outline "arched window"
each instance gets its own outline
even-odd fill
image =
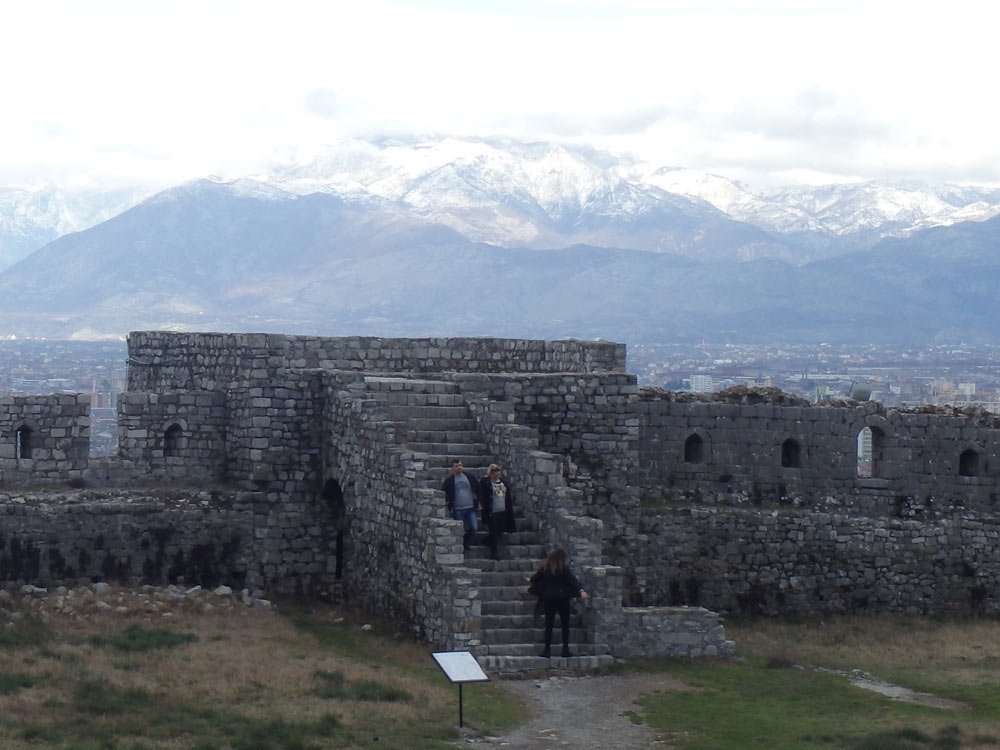
[[[704,463],[704,442],[701,436],[697,434],[692,434],[686,439],[684,447],[684,461],[687,463]]]
[[[857,438],[857,477],[879,477],[879,466],[882,456],[884,433],[877,427],[871,427],[865,426],[859,432]]]
[[[857,462],[857,476],[866,478],[874,476],[873,451],[873,433],[870,427],[865,426],[859,432],[857,436],[856,456]]]
[[[183,430],[180,425],[174,423],[168,427],[164,434],[163,443],[163,451],[165,457],[177,456],[183,447]]]
[[[32,456],[32,431],[27,425],[22,425],[16,430],[15,437],[15,455],[16,459],[30,459]]]
[[[801,466],[801,446],[796,440],[789,438],[782,443],[781,450],[781,463],[782,467],[789,467],[796,468]]]
[[[979,476],[979,453],[971,448],[961,452],[959,459],[959,476]]]

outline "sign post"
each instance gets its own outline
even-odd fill
[[[451,683],[459,685],[459,712],[460,728],[464,727],[463,702],[463,684],[469,682],[482,682],[489,681],[489,678],[471,653],[467,651],[452,651],[448,652],[432,652],[432,656]]]

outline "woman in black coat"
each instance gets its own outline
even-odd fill
[[[555,614],[559,613],[562,632],[562,640],[563,644],[562,657],[570,657],[569,636],[570,599],[579,597],[583,600],[589,599],[589,595],[581,586],[567,565],[565,550],[558,548],[548,555],[539,570],[531,577],[531,592],[539,597],[542,602],[545,616],[545,644],[541,657],[549,658]]]
[[[509,487],[502,479],[500,466],[496,464],[490,464],[488,474],[480,481],[479,494],[480,504],[483,510],[483,519],[488,525],[488,535],[492,558],[499,559],[498,546],[500,536],[506,532],[512,532],[516,530],[513,507],[514,497]]]

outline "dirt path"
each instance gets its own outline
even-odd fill
[[[552,677],[540,679],[509,681],[500,683],[506,688],[526,698],[535,711],[535,717],[527,724],[503,737],[470,738],[461,744],[467,747],[500,747],[524,750],[553,750],[557,748],[571,748],[575,750],[605,750],[621,748],[666,747],[656,742],[653,731],[646,725],[633,723],[624,713],[637,708],[635,701],[639,695],[683,689],[684,685],[680,681],[665,675],[637,675],[633,676]]]

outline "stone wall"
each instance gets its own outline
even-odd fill
[[[60,493],[0,495],[0,583],[30,583],[43,586],[72,585],[85,581],[215,586],[224,583],[235,587],[252,583],[253,561],[260,551],[255,548],[253,509],[235,497],[197,490],[166,492],[70,490]]]
[[[619,566],[601,566],[584,567],[582,572],[588,581],[588,589],[592,595],[591,605],[587,610],[588,621],[593,628],[604,637],[615,657],[624,658],[655,655],[673,657],[730,656],[735,653],[735,644],[725,638],[721,615],[698,606],[622,607],[593,606],[600,602],[621,601],[624,572]]]
[[[634,407],[640,419],[638,483],[646,503],[680,500],[744,505],[849,506],[872,515],[898,515],[910,509],[934,508],[943,513],[972,509],[991,510],[1000,500],[1000,429],[991,417],[946,416],[884,408],[872,402],[850,406],[793,406],[675,401],[674,394],[645,391]],[[867,426],[874,434],[874,468],[872,477],[859,477],[857,453],[858,433]]]
[[[325,374],[325,434],[331,437],[324,447],[326,500],[343,533],[343,596],[349,603],[388,615],[407,625],[416,635],[446,648],[464,649],[478,644],[480,605],[463,564],[462,523],[446,517],[440,491],[418,487],[407,474],[424,468],[414,454],[398,444],[397,436],[406,426],[389,418],[385,397],[390,390],[417,387],[417,382],[373,380],[369,391],[362,373],[330,372]]]
[[[124,392],[118,397],[119,456],[125,468],[135,476],[154,481],[183,481],[200,482],[217,480],[226,474],[225,438],[230,416],[228,400],[225,392],[211,391],[177,391],[160,393]]]
[[[0,396],[0,481],[11,483],[58,483],[80,478],[87,466],[89,458],[89,396],[85,394],[60,394],[40,396]]]
[[[279,369],[363,370],[413,374],[452,371],[488,372],[625,372],[625,345],[616,343],[572,340],[556,341],[484,338],[434,338],[412,339],[364,337],[320,337],[267,334],[145,332],[129,333],[128,391],[215,390],[226,387],[230,382],[271,377]]]
[[[704,606],[717,611],[769,615],[814,615],[823,613],[890,612],[945,615],[994,615],[1000,612],[1000,519],[994,516],[956,517],[925,521],[861,517],[850,514],[787,509],[764,512],[751,508],[681,507],[644,513],[642,529],[646,543],[636,551],[645,600],[659,604]]]

